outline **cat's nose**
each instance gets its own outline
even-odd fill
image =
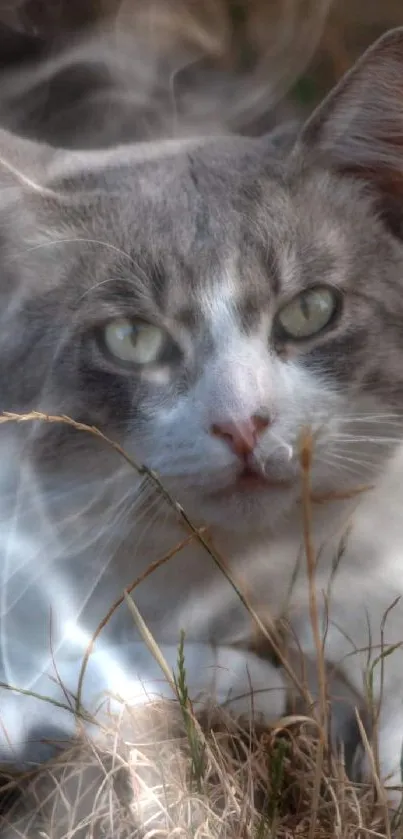
[[[244,458],[252,453],[256,446],[259,436],[266,430],[270,423],[267,417],[260,415],[253,415],[249,419],[237,422],[232,420],[211,424],[210,433],[214,436],[221,438],[229,447],[232,451],[240,457]]]

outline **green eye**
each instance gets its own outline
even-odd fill
[[[163,330],[155,326],[124,319],[117,319],[108,323],[103,330],[103,343],[110,354],[117,360],[136,365],[146,365],[154,363],[158,360],[165,342],[165,334]]]
[[[325,327],[329,325],[339,308],[339,296],[334,290],[324,287],[316,287],[303,292],[282,308],[276,318],[277,324],[280,328],[280,334],[283,338],[296,341],[310,338],[321,332]]]

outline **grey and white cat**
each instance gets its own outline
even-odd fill
[[[271,138],[193,137],[131,145],[100,152],[62,152],[2,132],[0,214],[1,410],[19,412],[34,410],[66,415],[97,427],[156,472],[196,525],[208,527],[211,540],[246,587],[251,600],[277,618],[286,609],[304,653],[313,657],[304,560],[294,580],[302,543],[299,442],[303,428],[311,427],[314,438],[313,492],[344,494],[365,483],[376,487],[365,495],[314,507],[314,540],[319,552],[317,573],[318,601],[331,584],[325,653],[361,696],[368,660],[378,658],[381,646],[403,642],[403,604],[399,602],[382,618],[403,590],[403,185],[403,28],[387,34],[371,48],[312,117],[290,150],[281,151]],[[57,678],[75,693],[82,655],[95,628],[126,586],[188,534],[185,525],[153,487],[101,440],[62,425],[29,423],[1,426],[1,681],[67,702]],[[201,689],[240,710],[253,708],[270,718],[284,711],[283,672],[247,650],[252,630],[250,617],[203,547],[194,542],[136,588],[135,601],[170,663],[174,664],[180,631],[185,630],[189,687],[194,696]],[[83,697],[88,708],[105,688],[138,702],[151,694],[169,692],[123,605],[101,634],[87,669]],[[2,750],[12,758],[41,759],[39,739],[53,727],[72,733],[73,716],[38,699],[3,689],[0,696]],[[398,783],[403,735],[403,656],[399,648],[375,669],[375,693],[383,696],[379,727],[381,771]],[[334,558],[347,523],[352,524],[345,551],[335,570]]]

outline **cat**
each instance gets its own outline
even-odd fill
[[[403,29],[393,30],[374,44],[317,109],[292,143],[280,144],[271,137],[193,136],[131,144],[100,151],[63,151],[1,131],[1,286],[1,410],[64,415],[96,428],[157,474],[178,508],[103,439],[68,425],[33,420],[1,426],[1,681],[16,689],[1,688],[1,753],[10,760],[39,761],[47,752],[41,741],[53,728],[71,735],[75,722],[67,707],[76,691],[82,657],[95,629],[123,589],[190,534],[182,509],[245,587],[251,601],[276,619],[286,613],[302,652],[314,660],[302,523],[300,441],[306,428],[313,436],[312,494],[334,500],[313,506],[313,540],[318,553],[316,576],[318,608],[326,623],[325,655],[365,700],[365,674],[372,660],[374,699],[382,698],[378,727],[381,774],[398,784],[403,733],[402,602],[402,547],[403,267]],[[202,543],[194,539],[134,589],[133,598],[171,667],[175,666],[180,632],[184,631],[189,691],[193,697],[214,697],[235,712],[275,718],[284,712],[287,685],[283,670],[250,649],[254,622]],[[83,680],[82,705],[92,709],[105,689],[136,702],[172,692],[133,624],[124,602],[98,637]],[[380,644],[398,647],[379,664]],[[58,699],[59,708],[39,699],[34,693]],[[369,772],[368,759],[362,756],[362,772]]]

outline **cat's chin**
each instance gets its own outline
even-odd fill
[[[246,476],[233,485],[219,490],[214,490],[199,497],[197,513],[198,518],[202,518],[207,526],[211,525],[227,531],[244,533],[249,531],[252,535],[258,532],[273,532],[278,524],[290,511],[298,497],[297,488],[292,483],[283,481],[271,482],[260,480],[251,476]]]

